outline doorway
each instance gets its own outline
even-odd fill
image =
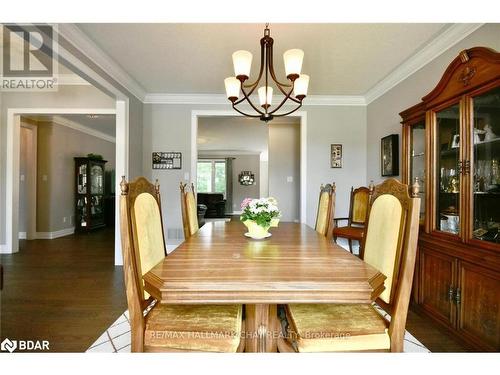
[[[114,114],[98,114],[42,114],[21,114],[19,209],[19,239],[33,240],[38,239],[53,239],[70,235],[76,232],[87,232],[92,229],[107,227],[113,229],[115,221],[115,167],[116,119]],[[76,163],[91,164],[99,167],[88,171],[84,176],[77,175]],[[75,183],[80,179],[85,180],[82,184]]]
[[[283,121],[273,121],[267,125],[262,122],[236,115],[231,111],[192,111],[191,131],[192,153],[191,174],[193,181],[198,181],[198,162],[211,157],[221,157],[220,148],[227,152],[223,155],[235,158],[238,154],[241,160],[243,155],[258,156],[258,168],[254,162],[254,169],[259,173],[254,177],[259,176],[254,192],[244,197],[257,197],[274,196],[281,202],[297,202],[296,208],[284,204],[284,220],[306,223],[306,209],[307,205],[306,196],[306,155],[307,117],[306,112],[298,112],[291,116],[287,116]],[[241,121],[243,126],[247,120],[247,126],[251,128],[250,121],[256,121],[255,125],[266,132],[266,152],[255,147],[256,132],[244,137],[239,137],[239,142],[228,142],[228,131],[218,138],[215,134],[211,137],[204,129],[200,129],[200,125],[204,127],[203,123],[226,123],[230,121],[235,118],[234,122]],[[293,147],[289,147],[275,153],[269,151],[268,143],[271,139],[269,133],[270,127],[274,127],[272,123],[277,127],[281,126],[286,133],[286,124],[293,124],[295,130],[291,136]],[[240,214],[238,197],[236,195],[230,204],[233,214]],[[238,176],[243,172],[255,172],[250,170],[238,170],[242,168],[236,168],[233,172],[233,181],[239,185]],[[276,168],[280,168],[280,173],[273,173],[275,162]],[[278,135],[277,141],[272,147],[280,144]],[[274,154],[272,162],[269,156]],[[268,171],[271,163],[271,171]]]

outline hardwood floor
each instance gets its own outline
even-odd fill
[[[114,267],[114,230],[109,228],[87,234],[79,234],[52,240],[21,241],[19,253],[11,255],[2,255],[1,262],[4,268],[4,285],[1,293],[0,318],[0,338],[8,337],[12,339],[49,340],[51,352],[84,352],[127,307],[124,290],[122,267]],[[430,321],[410,310],[406,329],[433,352],[463,352],[467,349]]]
[[[78,234],[52,240],[20,241],[20,252],[12,255],[2,255],[1,262],[4,268],[4,285],[1,293],[0,336],[13,339],[50,340],[50,350],[58,352],[81,352],[86,350],[94,341],[126,308],[122,267],[114,267],[114,229],[108,228],[88,234]]]

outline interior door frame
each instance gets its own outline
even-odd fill
[[[31,130],[30,158],[27,160],[28,164],[28,171],[25,172],[26,177],[25,179],[28,204],[26,212],[27,224],[25,235],[25,239],[30,240],[36,238],[36,219],[37,211],[36,207],[37,195],[37,147],[38,131],[37,127],[26,122],[21,122],[21,127]],[[18,237],[21,238],[21,232]]]
[[[115,176],[127,175],[128,169],[128,102],[120,100],[116,100],[116,108],[7,108],[7,158],[6,189],[6,243],[1,253],[15,253],[19,251],[19,190],[20,142],[21,115],[28,114],[60,115],[77,114],[114,114],[116,118],[116,144],[115,149],[116,161]],[[122,265],[122,259],[120,241],[119,210],[119,194],[116,194],[115,221],[115,265]],[[115,178],[115,191],[119,192],[120,178]]]
[[[307,111],[298,111],[288,116],[291,117],[298,117],[300,120],[300,222],[305,224],[307,220],[307,137]],[[191,110],[191,181],[196,181],[197,173],[197,162],[198,148],[197,144],[198,124],[199,117],[216,117],[225,116],[229,117],[242,116],[242,115],[233,110]]]

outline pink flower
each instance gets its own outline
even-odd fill
[[[246,198],[242,201],[241,206],[241,210],[244,210],[250,203],[253,199],[251,198]]]

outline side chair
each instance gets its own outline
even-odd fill
[[[376,268],[386,276],[385,287],[379,298],[392,316],[390,322],[386,321],[372,304],[291,304],[285,306],[287,326],[284,336],[278,339],[278,349],[282,352],[332,352],[381,351],[402,352],[406,322],[415,264],[419,224],[420,197],[418,199],[418,185],[414,185],[409,193],[408,186],[394,179],[389,179],[375,187],[369,209],[366,235],[364,239],[364,261]]]
[[[237,304],[215,305],[161,304],[144,290],[143,275],[156,265],[164,260],[166,255],[160,204],[160,192],[158,182],[155,186],[142,176],[132,182],[127,183],[123,175],[121,183],[120,212],[121,237],[124,266],[123,266],[127,300],[131,329],[131,352],[182,352],[186,351],[207,352],[229,352],[244,351],[244,341],[241,334],[244,329],[244,323],[242,319],[242,306]]]

